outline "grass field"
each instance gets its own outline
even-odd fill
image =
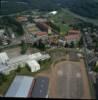
[[[60,28],[60,33],[61,35],[65,35],[68,31],[69,30],[72,28],[68,25],[75,23],[79,21],[79,20],[75,18],[75,17],[65,10],[61,9],[61,11],[60,9],[56,15],[51,15],[49,16],[49,20],[54,23],[54,24]]]

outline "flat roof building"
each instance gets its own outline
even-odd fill
[[[34,78],[29,76],[16,76],[8,90],[6,94],[5,93],[5,97],[31,97],[32,90],[34,83]]]
[[[40,66],[38,62],[34,60],[30,60],[26,62],[27,64],[31,70],[31,72],[36,72],[36,71],[40,70]]]
[[[48,98],[48,89],[49,81],[48,77],[39,76],[39,78],[38,76],[35,80],[35,84],[32,92],[32,97],[35,98]]]
[[[32,72],[34,72],[35,69],[35,71],[40,70],[40,66],[37,61],[43,60],[42,61],[50,58],[50,55],[48,54],[41,54],[40,52],[28,55],[23,55],[15,57],[10,59],[11,58],[8,58],[7,54],[5,52],[1,52],[3,53],[0,53],[0,72],[4,73],[5,74],[9,74],[11,70],[13,70],[17,69],[18,65],[27,63],[29,66]]]

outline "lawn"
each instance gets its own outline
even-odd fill
[[[67,34],[68,32],[71,28],[66,24],[61,24],[60,27],[60,32],[61,30],[60,34],[63,35]]]
[[[53,23],[55,23],[53,24],[60,28],[61,35],[65,35],[68,31],[68,30],[72,29],[70,28],[72,27],[68,26],[76,21],[76,18],[69,13],[68,14],[67,10],[60,9],[62,10],[58,11],[59,12],[55,15],[51,15],[49,18],[49,20]]]
[[[51,20],[56,24],[58,24],[63,22],[69,25],[69,23],[73,22],[76,18],[72,15],[65,9],[61,9],[61,11],[60,9],[56,15],[53,15],[49,16],[49,20]]]
[[[52,49],[47,51],[50,55],[51,56],[51,60],[54,61],[58,58],[66,56],[66,52],[67,53],[65,48],[55,48],[57,49]]]

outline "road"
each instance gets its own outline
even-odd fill
[[[88,64],[87,58],[88,60],[87,55],[87,48],[85,38],[85,36],[82,32],[83,37],[83,41],[84,49],[84,56],[86,68],[89,82],[90,82],[91,91],[93,99],[94,97],[95,99],[95,93],[94,86],[92,80],[92,78],[90,74],[91,70]]]

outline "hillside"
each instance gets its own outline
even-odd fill
[[[40,9],[41,11],[45,11],[56,10],[60,8],[68,8],[73,12],[82,16],[92,18],[96,18],[97,20],[98,16],[98,0],[0,0],[4,2],[0,2],[2,3],[1,4],[1,7],[0,14],[7,14],[14,13],[25,10],[32,9]],[[5,2],[5,1],[9,1],[7,2]]]

